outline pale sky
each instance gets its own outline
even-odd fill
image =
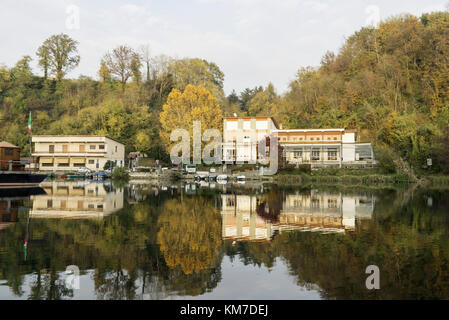
[[[327,50],[338,51],[346,38],[363,26],[402,13],[420,14],[438,10],[444,10],[449,0],[276,0],[132,0],[124,1],[89,0],[0,0],[0,64],[11,66],[24,55],[30,55],[34,60],[32,64],[35,73],[43,74],[36,64],[35,52],[45,39],[54,34],[66,33],[79,42],[80,65],[67,76],[75,78],[82,74],[96,79],[100,60],[104,53],[124,43],[136,48],[143,44],[150,44],[152,55],[164,54],[178,58],[196,57],[215,62],[225,74],[225,91],[228,95],[234,88],[238,93],[247,87],[266,86],[271,80],[279,93],[284,92],[300,67],[307,66],[318,66],[322,56]]]

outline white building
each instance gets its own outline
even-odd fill
[[[34,144],[34,148],[33,157],[38,157],[39,170],[44,171],[73,171],[80,167],[86,167],[94,171],[101,171],[108,160],[115,166],[124,166],[125,162],[125,145],[116,140],[106,136],[97,136],[89,135],[83,136],[61,135],[42,135],[31,137]]]
[[[258,144],[263,138],[272,136],[278,138],[281,147],[283,159],[289,164],[310,164],[314,167],[372,166],[375,162],[371,143],[359,143],[356,130],[340,129],[296,129],[286,130],[280,129],[273,117],[225,117],[223,125],[223,161],[227,163],[255,163],[260,160],[258,156]]]
[[[229,163],[238,161],[248,163],[257,161],[257,146],[259,141],[266,137],[269,137],[274,130],[278,129],[278,125],[274,119],[270,117],[225,117],[223,121],[223,161]]]

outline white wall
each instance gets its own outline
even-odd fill
[[[343,162],[351,162],[355,161],[355,145],[351,144],[343,144],[342,146],[342,150]]]

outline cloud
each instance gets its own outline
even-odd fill
[[[33,56],[40,44],[51,35],[63,32],[68,34],[79,42],[81,64],[68,76],[75,77],[81,74],[97,77],[99,62],[104,53],[121,44],[127,44],[137,48],[141,44],[150,44],[152,55],[165,54],[178,57],[199,57],[216,62],[225,74],[225,89],[228,94],[233,88],[241,92],[244,88],[268,84],[271,80],[280,92],[284,91],[300,67],[309,65],[317,66],[326,50],[337,51],[347,37],[366,24],[367,17],[366,8],[373,5],[378,6],[381,18],[405,12],[410,12],[418,15],[424,12],[444,9],[446,0],[429,0],[424,3],[420,0],[399,1],[383,0],[192,0],[143,1],[139,0],[103,0],[93,1],[71,0],[56,1],[46,0],[3,0],[0,4],[0,32],[2,43],[0,62],[11,66],[25,54]],[[67,5],[78,5],[80,9],[80,30],[68,30],[65,25]],[[39,72],[34,61],[35,71]]]

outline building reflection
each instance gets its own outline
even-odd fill
[[[0,189],[0,231],[19,221],[19,211],[23,209],[25,211],[29,210],[26,204],[30,200],[30,196],[41,195],[46,193],[42,188],[34,187],[36,188],[24,188]]]
[[[18,222],[18,215],[19,207],[23,205],[23,201],[25,200],[20,199],[0,198],[0,230],[7,228],[7,227],[16,222]]]
[[[115,189],[102,183],[88,182],[81,181],[77,182],[73,181],[51,181],[40,184],[45,191],[46,195],[32,196],[33,204],[30,216],[34,218],[102,218],[118,211],[123,208],[124,196],[123,189]]]
[[[311,190],[310,192],[279,195],[277,199],[281,204],[266,199],[266,195],[247,195],[225,194],[221,195],[222,201],[222,238],[244,241],[267,241],[272,239],[275,234],[293,230],[326,233],[343,233],[347,231],[354,231],[358,221],[365,219],[371,219],[374,210],[375,200],[374,195],[348,195],[337,193],[327,193]],[[272,210],[269,206],[277,208]]]

